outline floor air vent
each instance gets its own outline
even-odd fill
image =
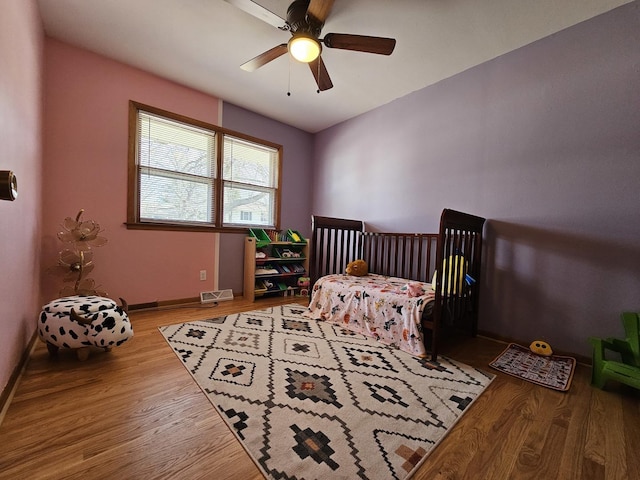
[[[234,298],[233,293],[231,289],[227,289],[223,290],[219,290],[203,292],[200,293],[200,297],[201,303],[210,303],[214,302],[231,300]]]

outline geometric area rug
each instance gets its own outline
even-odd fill
[[[408,479],[492,380],[494,376],[442,356],[435,362],[415,357],[360,335],[350,333],[339,326],[302,317],[307,308],[292,304],[158,328],[165,339],[264,475],[270,479]]]
[[[551,389],[565,392],[569,390],[575,369],[576,361],[573,357],[556,355],[544,356],[533,353],[530,349],[511,342],[502,353],[491,362],[489,366],[502,372]]]

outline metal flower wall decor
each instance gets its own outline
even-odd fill
[[[75,218],[66,217],[62,225],[63,230],[57,233],[58,239],[69,246],[59,252],[58,264],[50,270],[54,273],[63,273],[63,282],[73,282],[73,285],[65,285],[59,292],[59,296],[82,295],[94,295],[106,297],[107,293],[103,291],[96,285],[95,280],[86,276],[94,269],[92,248],[102,246],[107,243],[107,239],[99,235],[102,231],[99,224],[93,220],[83,221],[81,217],[85,209],[81,209]]]

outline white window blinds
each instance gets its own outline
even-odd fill
[[[138,117],[138,141],[137,164],[139,174],[140,220],[183,222],[212,222],[215,217],[215,199],[216,151],[215,133],[202,129],[140,111]]]

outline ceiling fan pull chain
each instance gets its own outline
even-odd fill
[[[317,60],[317,78],[320,79],[320,70],[321,56],[319,56]],[[320,92],[319,86],[318,84],[317,94],[321,93]]]
[[[289,54],[288,71],[288,85],[287,96],[291,96],[290,88],[291,86],[291,57]]]

